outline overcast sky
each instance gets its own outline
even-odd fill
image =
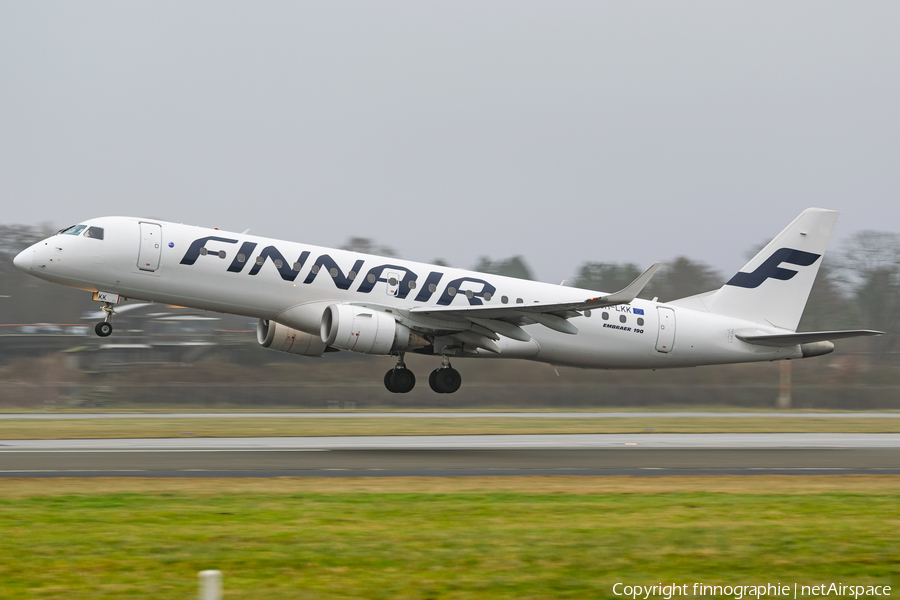
[[[900,230],[900,2],[372,2],[6,2],[0,5],[0,222],[69,224],[105,214],[144,216],[326,245],[340,245],[350,236],[369,236],[414,260],[443,257],[453,266],[472,267],[480,254],[500,258],[522,253],[542,281],[569,279],[584,260],[651,262],[686,254],[730,273],[743,266],[747,249],[772,237],[805,208],[816,206],[842,211],[835,242],[860,229]]]

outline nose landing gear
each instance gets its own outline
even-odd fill
[[[110,303],[105,303],[101,310],[105,313],[106,316],[104,321],[99,323],[95,326],[95,333],[100,337],[108,337],[113,331],[113,327],[111,323],[112,316],[115,314],[114,305]]]
[[[407,393],[414,388],[416,381],[414,373],[406,367],[403,353],[401,353],[396,367],[390,370],[385,374],[384,381],[386,389],[393,393]]]

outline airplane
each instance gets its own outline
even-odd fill
[[[463,381],[450,359],[466,357],[506,357],[547,363],[553,366],[604,369],[654,369],[809,358],[833,352],[833,340],[882,334],[872,330],[796,332],[798,325],[839,213],[814,207],[804,211],[720,289],[664,303],[636,298],[660,266],[656,262],[624,289],[612,293],[561,286],[267,238],[150,219],[126,217],[98,217],[67,228],[27,248],[13,259],[16,267],[36,277],[91,292],[106,316],[94,329],[101,338],[112,334],[116,304],[131,299],[172,304],[257,318],[257,341],[266,349],[313,357],[337,350],[397,357],[396,365],[385,374],[384,385],[392,393],[408,393],[417,381],[403,359],[408,351],[440,357],[441,365],[429,374],[429,385],[435,393],[455,393]]]

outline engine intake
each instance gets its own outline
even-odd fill
[[[257,327],[257,341],[265,348],[293,354],[308,356],[321,356],[326,350],[326,345],[319,337],[264,319],[259,319]]]
[[[387,355],[413,346],[427,345],[427,341],[410,332],[408,327],[398,322],[389,314],[362,307],[343,304],[328,305],[322,317],[320,328],[322,341],[325,345],[366,354]]]

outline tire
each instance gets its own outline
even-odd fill
[[[407,393],[414,388],[416,381],[414,373],[410,370],[406,368],[394,369],[391,374],[391,383],[393,390],[397,393]]]
[[[445,393],[441,389],[437,387],[436,378],[438,373],[441,369],[436,369],[430,373],[429,378],[429,385],[432,390],[436,393]]]
[[[432,388],[439,392],[448,394],[456,392],[461,387],[461,376],[458,371],[452,368],[444,368],[435,371],[434,378],[434,384]]]
[[[393,393],[397,393],[397,390],[393,386],[393,374],[394,370],[392,369],[385,373],[384,380],[384,384],[387,390]]]
[[[95,327],[95,333],[100,337],[108,337],[113,332],[113,328],[110,322],[99,322]]]

